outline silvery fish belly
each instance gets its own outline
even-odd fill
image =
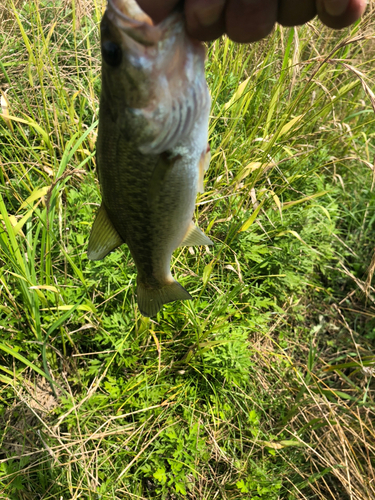
[[[204,73],[205,50],[202,44],[186,35],[182,12],[175,12],[156,26],[134,1],[109,0],[101,25],[102,77],[97,148],[97,167],[102,196],[102,203],[92,228],[88,249],[88,259],[99,260],[123,243],[127,243],[137,268],[137,295],[140,312],[145,316],[155,316],[165,302],[190,299],[190,294],[171,276],[170,263],[173,250],[182,245],[208,245],[212,243],[192,221],[197,191],[203,191],[203,173],[208,166],[210,154],[207,140],[210,99]]]

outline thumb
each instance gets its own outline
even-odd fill
[[[147,13],[151,17],[155,23],[159,23],[170,14],[179,2],[179,0],[157,0],[159,1],[151,0],[137,0],[137,2],[143,11]]]

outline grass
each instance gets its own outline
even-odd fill
[[[173,272],[194,297],[192,302],[167,304],[154,321],[140,317],[135,300],[135,267],[125,246],[100,262],[87,261],[86,250],[91,224],[101,197],[95,175],[95,149],[100,81],[98,25],[103,9],[103,2],[33,0],[28,3],[5,1],[0,16],[0,81],[2,116],[0,123],[0,332],[0,499],[155,499],[375,499],[374,356],[375,327],[374,258],[375,202],[374,181],[375,83],[374,2],[361,22],[341,32],[332,32],[315,21],[298,29],[277,28],[264,42],[239,47],[224,38],[208,47],[207,75],[213,101],[210,128],[212,160],[205,182],[205,193],[197,199],[196,218],[216,245],[210,248],[179,249],[174,255]]]

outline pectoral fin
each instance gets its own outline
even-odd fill
[[[102,204],[98,212],[91,231],[88,247],[87,255],[90,260],[101,260],[110,252],[124,243],[123,239],[120,236],[110,220],[103,204]]]
[[[204,174],[208,169],[210,163],[211,157],[211,153],[209,144],[208,143],[206,153],[202,153],[199,163],[199,169],[198,188],[198,192],[203,193],[204,191]]]
[[[188,230],[180,246],[196,246],[209,245],[213,245],[213,243],[192,221]]]

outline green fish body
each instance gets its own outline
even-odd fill
[[[110,0],[101,24],[102,66],[102,79],[97,146],[97,167],[102,196],[102,203],[92,229],[88,249],[88,259],[99,260],[123,243],[127,243],[137,268],[137,296],[140,312],[145,316],[155,316],[163,304],[171,301],[191,299],[190,294],[171,276],[170,263],[173,250],[182,245],[207,245],[213,243],[192,222],[197,191],[203,191],[203,174],[209,163],[209,150],[207,140],[210,99],[204,72],[205,50],[201,43],[186,35],[182,13],[175,12],[159,25],[154,26],[148,16],[141,11],[133,1]]]

